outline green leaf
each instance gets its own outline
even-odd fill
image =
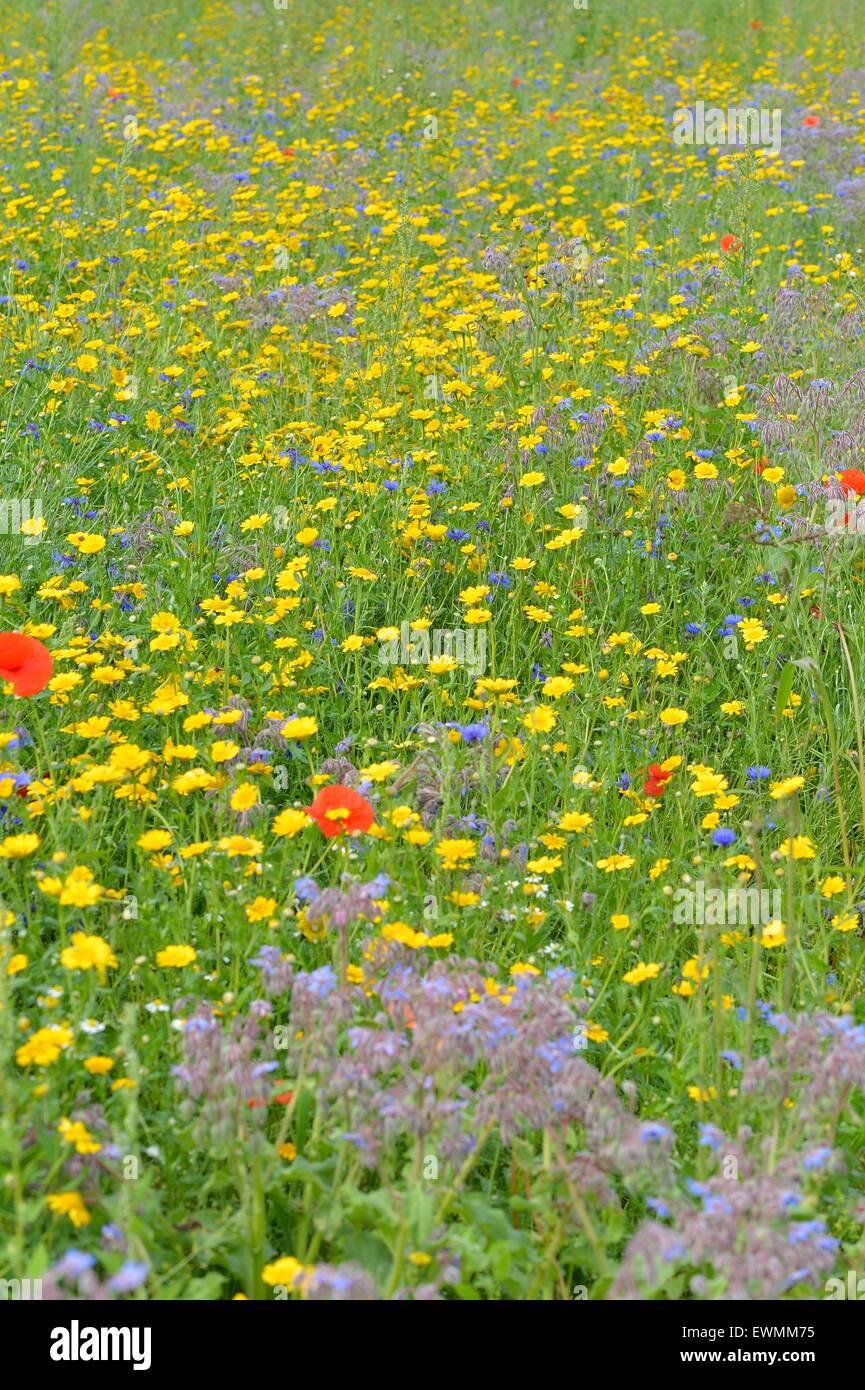
[[[789,661],[782,670],[775,702],[775,718],[781,717],[782,711],[787,707],[795,678],[795,665]]]
[[[298,1152],[302,1151],[305,1145],[310,1126],[310,1119],[315,1106],[314,1092],[306,1088],[298,1099],[295,1117],[295,1142]]]

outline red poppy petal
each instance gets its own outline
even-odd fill
[[[12,683],[18,696],[28,696],[38,693],[49,683],[53,670],[53,658],[47,648],[36,639],[22,633],[6,632],[0,634],[0,678]]]
[[[306,811],[328,838],[344,832],[366,831],[374,824],[375,816],[371,804],[362,796],[352,788],[337,784],[322,788]],[[348,812],[346,816],[336,819],[329,817],[327,813],[336,810]]]

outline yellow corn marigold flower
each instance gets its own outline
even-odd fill
[[[221,763],[233,759],[240,751],[240,746],[236,743],[230,740],[218,740],[213,743],[210,751],[211,757],[215,763]]]
[[[258,856],[262,852],[264,847],[263,842],[254,837],[237,834],[223,837],[217,843],[217,849],[221,852],[231,856]]]
[[[103,1075],[109,1073],[113,1068],[115,1064],[111,1057],[102,1055],[95,1055],[85,1059],[84,1064],[85,1070],[92,1075]]]
[[[293,837],[312,822],[305,810],[289,808],[278,814],[271,827],[273,835],[280,837]]]
[[[636,985],[658,977],[661,968],[659,963],[649,963],[639,962],[637,966],[625,973],[622,978],[624,983]]]
[[[432,838],[432,832],[426,830],[419,826],[414,826],[403,837],[406,843],[416,846],[422,846],[427,844]]]
[[[164,829],[153,829],[142,834],[136,841],[138,847],[148,852],[158,852],[166,848],[172,843],[173,833]]]
[[[51,1212],[68,1216],[75,1229],[85,1226],[90,1223],[91,1217],[80,1195],[76,1192],[52,1193],[45,1198]]]
[[[528,860],[525,867],[529,873],[536,874],[550,874],[556,871],[562,864],[562,859],[558,856],[543,856],[536,859]]]
[[[191,858],[198,857],[207,852],[211,847],[213,841],[207,840],[206,841],[196,842],[182,848],[177,852],[180,859],[187,860]]]
[[[607,873],[626,870],[633,866],[635,860],[631,855],[617,853],[597,861],[595,867],[602,870]]]
[[[386,761],[371,765],[361,769],[359,775],[364,780],[379,783],[392,776],[400,770],[400,764],[394,761]]]
[[[574,690],[574,682],[570,677],[560,676],[556,676],[550,678],[545,681],[542,687],[542,692],[545,697],[554,699],[558,699],[570,693]]]
[[[237,786],[230,799],[231,809],[238,813],[242,813],[252,809],[257,804],[259,799],[257,787],[252,783],[246,782]]]
[[[844,878],[836,875],[829,875],[823,881],[821,885],[821,895],[826,898],[830,899],[846,890],[846,882]]]
[[[64,1116],[59,1122],[57,1127],[58,1131],[65,1142],[74,1145],[76,1152],[83,1155],[96,1153],[101,1150],[102,1145],[93,1139],[93,1137],[82,1122],[72,1122],[69,1118]]]
[[[798,835],[784,841],[779,847],[779,853],[786,858],[792,854],[793,860],[809,860],[815,858],[816,851],[812,842],[808,836]]]
[[[538,706],[523,718],[522,723],[525,728],[536,733],[545,733],[550,731],[555,727],[558,717],[554,710],[545,706]]]
[[[198,767],[187,770],[175,777],[171,784],[173,790],[182,796],[198,790],[210,790],[217,786],[217,781],[213,774],[202,768]]]
[[[773,919],[764,926],[761,936],[761,945],[767,949],[772,949],[786,944],[786,926],[780,919]]]
[[[834,930],[845,933],[856,930],[860,927],[860,921],[858,913],[854,912],[842,913],[833,916],[831,924]]]
[[[250,923],[255,923],[273,918],[278,906],[276,899],[257,896],[253,901],[245,907],[245,915]]]
[[[427,944],[428,938],[424,932],[410,927],[406,922],[396,921],[384,925],[381,929],[381,936],[383,940],[397,942],[412,949],[417,949]]]
[[[24,858],[34,853],[41,843],[39,835],[32,833],[22,833],[24,834],[6,836],[0,843],[0,858],[7,859],[17,859]]]
[[[795,775],[782,780],[770,783],[769,791],[772,798],[776,800],[783,799],[804,787],[804,777],[800,775]]]
[[[687,711],[678,707],[668,707],[660,712],[659,717],[662,723],[667,727],[671,728],[684,724],[689,718]]]
[[[95,534],[85,533],[74,533],[67,536],[67,540],[83,555],[91,555],[99,553],[107,545],[104,537]]]
[[[756,619],[745,619],[737,626],[737,633],[742,636],[748,651],[753,650],[754,646],[763,642],[769,636],[768,631],[762,622]]]
[[[283,1286],[289,1288],[299,1288],[304,1278],[309,1276],[312,1272],[313,1267],[303,1265],[293,1257],[282,1257],[264,1266],[261,1272],[261,1280],[270,1287]]]
[[[81,931],[72,933],[70,946],[61,951],[61,964],[65,969],[86,971],[95,967],[99,975],[100,982],[104,983],[106,969],[118,967],[118,961],[110,946],[101,936],[87,934]]]
[[[451,868],[471,862],[476,856],[476,845],[474,841],[467,839],[444,839],[436,845],[435,852],[442,860],[445,868]]]
[[[19,1066],[35,1065],[43,1067],[53,1064],[60,1056],[63,1051],[72,1045],[74,1038],[73,1031],[64,1024],[59,1026],[39,1028],[16,1052],[16,1061]]]
[[[59,894],[59,901],[62,906],[73,906],[79,908],[94,906],[103,896],[105,890],[98,884],[94,882],[92,872],[84,866],[79,866],[66,876]]]
[[[197,954],[194,948],[188,945],[170,945],[157,952],[155,959],[157,965],[163,968],[182,968],[194,962],[197,958]]]
[[[721,774],[709,770],[696,777],[691,786],[690,790],[697,797],[713,796],[726,790],[729,784],[728,779]]]
[[[297,717],[289,720],[282,726],[281,731],[283,737],[289,740],[302,740],[314,736],[318,731],[318,724],[316,718],[309,716]]]

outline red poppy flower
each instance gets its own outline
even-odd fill
[[[256,1098],[247,1100],[247,1108],[254,1109],[264,1107],[270,1104],[277,1104],[286,1105],[290,1103],[294,1094],[289,1091],[282,1093],[278,1093],[271,1097],[270,1101],[264,1098]]]
[[[758,30],[762,28],[762,23],[758,20],[751,20],[750,23],[750,27],[755,30]]]
[[[673,773],[654,763],[649,766],[649,774],[644,783],[644,792],[647,797],[660,797]]]
[[[286,157],[292,157],[294,153],[293,147],[284,147],[281,152]]]
[[[328,838],[344,833],[367,832],[374,823],[374,812],[369,802],[352,788],[339,784],[324,787],[316,796],[311,806],[307,808],[307,813],[318,825],[323,834]]]
[[[414,1028],[417,1022],[415,1013],[408,1003],[397,1003],[391,1002],[387,1007],[387,1011],[392,1021],[397,1026],[404,1026],[410,1030]]]
[[[768,465],[768,460],[766,456],[764,456],[760,459],[755,461],[755,470],[758,475],[762,475],[765,469]]]
[[[737,237],[730,233],[726,233],[720,239],[720,248],[723,253],[727,254],[740,249],[742,244]]]
[[[49,651],[41,642],[25,634],[13,632],[1,632],[0,637],[0,679],[13,683],[16,695],[24,697],[38,693],[46,686],[51,678],[53,669],[53,659]]]
[[[865,496],[865,472],[856,468],[849,468],[839,473],[839,480],[846,496],[853,492],[857,497]]]
[[[817,115],[806,115],[803,119],[802,123],[804,127],[818,127],[820,124],[820,117]]]

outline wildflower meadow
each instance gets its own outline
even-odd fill
[[[860,2],[630,0],[172,0],[2,0],[0,7],[0,1294],[16,1300],[111,1302],[121,1323],[139,1302],[518,1301],[705,1303],[865,1299],[865,279],[865,10]]]

